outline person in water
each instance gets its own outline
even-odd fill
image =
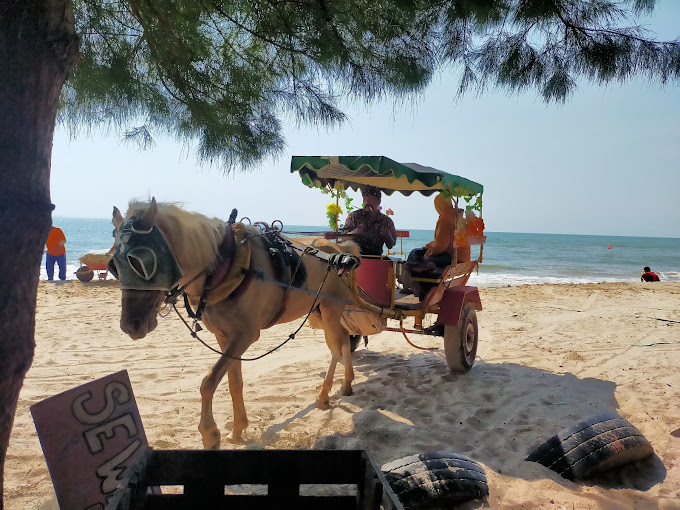
[[[641,276],[640,281],[653,282],[661,281],[656,273],[651,271],[650,267],[646,266],[645,268],[644,266],[644,272]]]

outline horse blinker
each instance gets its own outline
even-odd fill
[[[117,229],[115,235],[115,250],[109,263],[109,269],[115,277],[119,279],[122,289],[149,290],[160,290],[169,291],[176,286],[182,275],[182,271],[163,234],[156,225],[145,231],[135,228],[132,219]]]

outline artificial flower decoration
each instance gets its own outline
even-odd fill
[[[468,219],[467,230],[467,235],[474,237],[479,237],[483,236],[484,226],[484,222],[482,218],[475,217]]]
[[[385,212],[386,215],[389,216],[394,215],[394,211],[390,208],[388,208]]]
[[[479,237],[483,235],[484,227],[484,222],[482,218],[476,216],[472,210],[468,209],[466,212],[467,229],[467,235],[473,237]]]
[[[338,224],[339,215],[343,213],[343,211],[336,203],[331,203],[326,205],[326,215],[329,221],[329,225],[333,230],[337,230]]]
[[[329,186],[321,189],[322,193],[329,194],[338,201],[344,201],[346,210],[348,213],[355,208],[350,203],[354,200],[347,195],[344,185],[340,181],[336,181],[333,187]],[[326,214],[329,221],[329,225],[333,230],[337,230],[339,225],[339,217],[345,211],[336,203],[327,204],[326,210]]]

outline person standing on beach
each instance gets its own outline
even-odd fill
[[[644,272],[641,276],[641,277],[640,281],[653,282],[657,281],[656,282],[660,281],[660,280],[657,274],[651,271],[650,267],[646,266],[645,268],[644,266]]]
[[[46,243],[47,252],[46,257],[46,269],[49,282],[54,279],[54,264],[57,263],[59,267],[59,280],[66,280],[66,252],[65,247],[66,239],[62,230],[57,227],[53,227],[49,233]]]

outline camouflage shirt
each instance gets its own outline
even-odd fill
[[[367,255],[382,255],[383,247],[383,243],[390,249],[396,244],[396,230],[393,222],[387,215],[380,213],[376,220],[371,220],[367,211],[363,209],[358,209],[349,214],[343,228],[346,231],[361,228],[365,232],[354,235],[353,240],[359,245],[361,253]]]

